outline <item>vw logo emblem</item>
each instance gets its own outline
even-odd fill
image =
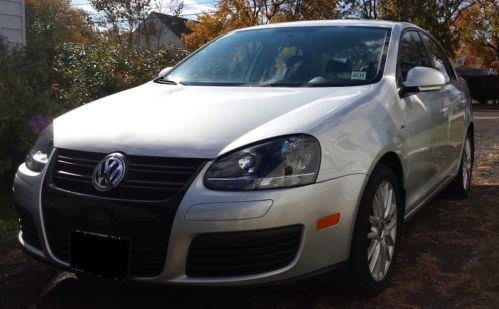
[[[100,191],[109,191],[117,187],[123,178],[125,174],[126,169],[125,158],[123,154],[119,153],[112,153],[107,156],[98,163],[94,170],[93,175],[93,184],[96,189]]]

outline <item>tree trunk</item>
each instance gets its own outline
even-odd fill
[[[400,20],[404,22],[409,22],[409,0],[401,0],[401,13]]]

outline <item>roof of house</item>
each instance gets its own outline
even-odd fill
[[[159,18],[161,22],[169,28],[179,39],[182,34],[189,33],[190,31],[186,24],[188,23],[186,22],[197,22],[195,21],[176,16],[174,16],[157,12],[152,12],[151,15],[154,14],[158,18]]]

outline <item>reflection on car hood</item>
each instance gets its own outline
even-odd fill
[[[178,86],[162,85],[151,82],[130,90],[112,95],[83,106],[61,116],[54,121],[54,143],[56,147],[79,150],[109,153],[115,151],[121,151],[131,155],[212,158],[246,144],[274,136],[297,133],[306,133],[307,128],[317,123],[326,114],[350,101],[355,97],[369,90],[370,86],[326,88],[286,88]]]

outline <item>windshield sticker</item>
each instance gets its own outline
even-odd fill
[[[352,71],[351,75],[351,79],[354,80],[366,80],[366,72],[358,71]]]

